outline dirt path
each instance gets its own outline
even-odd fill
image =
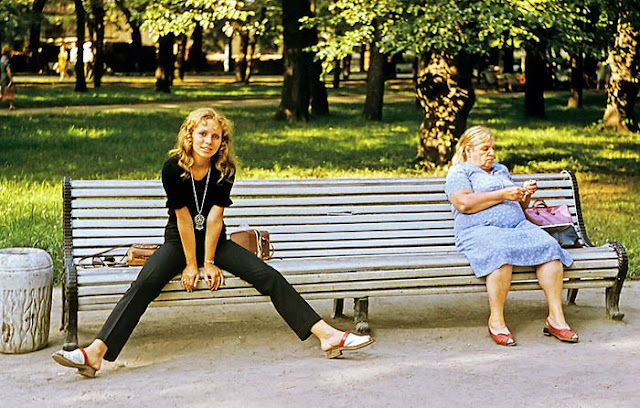
[[[582,337],[577,345],[564,344],[540,334],[546,310],[542,292],[515,292],[510,295],[507,311],[508,321],[519,342],[518,347],[508,348],[495,346],[486,333],[487,304],[485,294],[439,295],[416,297],[374,298],[370,306],[371,322],[377,342],[369,348],[351,354],[340,360],[326,360],[313,338],[300,343],[268,304],[208,307],[152,308],[145,315],[117,362],[105,364],[96,379],[88,380],[54,363],[50,356],[63,342],[62,333],[57,330],[60,319],[60,288],[55,288],[50,340],[47,349],[22,355],[0,355],[0,393],[3,407],[253,407],[453,407],[639,407],[638,379],[640,374],[640,282],[629,282],[623,290],[621,308],[627,314],[623,322],[614,322],[605,317],[602,290],[582,290],[578,296],[578,305],[566,308],[568,319]],[[80,315],[81,343],[89,342],[106,317],[107,312],[85,312]],[[330,302],[317,300],[312,305],[330,321]],[[346,329],[353,328],[349,320],[338,320],[333,324]]]

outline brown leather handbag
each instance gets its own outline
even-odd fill
[[[13,101],[15,100],[16,88],[14,83],[11,83],[5,87],[2,96],[1,94],[1,99],[5,101]]]
[[[159,245],[151,244],[134,244],[127,250],[127,266],[143,266],[149,258],[159,247]]]
[[[268,231],[260,230],[250,229],[248,230],[238,231],[230,234],[230,238],[232,241],[245,248],[261,259],[266,260],[270,259],[273,255],[274,249],[270,242],[270,236]]]

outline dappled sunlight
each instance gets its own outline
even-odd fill
[[[113,132],[106,129],[96,129],[86,128],[71,126],[66,133],[70,136],[76,138],[80,138],[97,139],[111,135]]]

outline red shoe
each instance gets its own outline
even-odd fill
[[[558,329],[554,327],[550,324],[548,317],[542,332],[547,336],[553,336],[560,340],[564,342],[576,343],[579,341],[579,337],[573,330],[569,329]]]
[[[515,346],[516,342],[514,337],[512,333],[511,332],[507,333],[509,334],[501,333],[494,334],[490,326],[488,326],[488,330],[491,337],[494,341],[496,344],[504,346]]]

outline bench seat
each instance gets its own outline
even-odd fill
[[[474,277],[466,258],[455,251],[452,214],[444,192],[444,178],[427,177],[423,178],[276,180],[238,180],[232,191],[233,206],[224,212],[228,233],[247,227],[269,230],[275,257],[267,262],[281,272],[305,299],[335,299],[334,316],[342,313],[343,299],[353,298],[356,332],[368,332],[368,299],[380,296],[412,295],[486,291],[484,279]],[[63,325],[67,332],[66,341],[68,348],[77,344],[77,311],[112,309],[140,271],[141,267],[93,267],[80,265],[80,259],[106,250],[117,259],[126,253],[126,246],[135,243],[162,243],[167,216],[164,193],[159,180],[73,180],[65,179],[63,188],[64,204],[64,246],[65,264]],[[627,259],[623,246],[616,242],[596,247],[589,241],[582,218],[577,183],[571,171],[555,174],[514,175],[514,180],[520,182],[532,178],[537,179],[539,189],[533,198],[543,198],[550,205],[569,204],[576,229],[586,246],[569,250],[575,261],[564,273],[564,283],[570,302],[574,302],[579,288],[605,288],[606,311],[616,320],[624,316],[618,311],[619,296],[627,271]],[[213,293],[201,281],[195,291],[189,294],[180,287],[179,274],[150,306],[166,306],[257,302],[270,300],[243,281],[227,273],[226,285]],[[538,290],[534,267],[515,267],[513,277],[512,290]]]

